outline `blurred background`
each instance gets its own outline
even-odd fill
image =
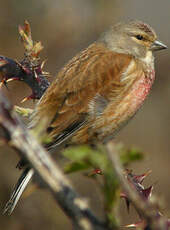
[[[9,57],[19,60],[23,57],[23,48],[19,39],[17,28],[26,19],[31,23],[32,31],[34,40],[41,40],[44,46],[42,54],[42,59],[47,59],[45,70],[50,72],[52,76],[51,81],[57,72],[64,64],[79,51],[88,45],[97,38],[100,33],[106,29],[111,24],[120,21],[130,19],[140,19],[151,25],[156,31],[162,41],[170,47],[170,28],[169,24],[170,18],[169,12],[170,8],[170,0],[161,1],[155,0],[146,1],[122,0],[45,0],[38,1],[32,0],[1,0],[0,13],[0,54]],[[146,186],[154,184],[154,194],[158,195],[162,205],[162,210],[165,215],[170,216],[170,182],[169,178],[170,170],[170,99],[170,52],[168,49],[156,54],[156,80],[151,93],[141,110],[131,122],[117,135],[116,142],[121,141],[128,147],[134,146],[143,151],[145,155],[145,159],[141,162],[131,165],[135,173],[142,173],[151,168],[152,173],[146,181]],[[71,229],[70,221],[56,205],[50,195],[47,191],[37,191],[29,197],[21,201],[11,217],[0,215],[0,229],[15,230],[33,230],[38,228],[51,230],[56,229]],[[12,188],[20,174],[15,168],[18,160],[17,154],[8,147],[3,147],[0,151],[0,214],[9,196]],[[81,175],[70,175],[75,187],[82,196],[88,197],[89,203],[98,216],[102,216],[101,198],[98,190],[91,180],[85,178]],[[4,89],[10,99],[14,104],[21,105],[20,102],[24,97],[30,95],[30,89],[22,83],[18,82],[13,82],[9,84],[9,91]],[[121,201],[121,208],[123,213],[122,225],[130,223],[135,219],[130,215],[127,214],[125,205]],[[34,102],[28,102],[23,105],[26,107],[34,107]]]

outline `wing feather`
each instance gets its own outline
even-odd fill
[[[108,99],[111,92],[113,94],[115,88],[116,93],[122,88],[124,83],[121,82],[121,76],[128,66],[132,57],[128,55],[115,53],[107,49],[101,44],[94,43],[71,60],[58,74],[54,81],[47,90],[35,109],[32,123],[34,127],[43,117],[48,117],[48,124],[51,128],[51,133],[52,137],[58,136],[73,124],[85,124],[88,122],[89,116],[89,104],[97,94],[101,94],[104,98]],[[79,125],[76,128],[80,129]],[[69,133],[72,133],[71,128]],[[68,137],[70,135],[66,132]],[[75,133],[75,126],[74,131]]]

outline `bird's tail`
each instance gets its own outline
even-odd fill
[[[18,180],[16,185],[15,186],[12,192],[9,200],[5,206],[3,213],[5,214],[6,212],[9,216],[12,213],[19,200],[27,185],[32,177],[34,173],[34,170],[29,168],[26,168],[23,172]]]

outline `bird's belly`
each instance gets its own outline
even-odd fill
[[[123,96],[118,101],[109,102],[111,103],[108,110],[94,120],[88,123],[73,136],[70,143],[93,143],[97,141],[106,142],[114,137],[117,132],[131,119],[142,105],[148,94],[151,88],[155,76],[154,71],[151,71],[149,77],[143,76],[135,82]]]
[[[154,80],[155,75],[154,71],[150,71],[149,75],[148,76],[150,77],[143,76],[134,83],[130,88],[126,94],[119,101],[116,105],[115,105],[114,101],[112,104],[107,112],[108,113],[103,114],[103,119],[100,119],[101,124],[97,131],[98,135],[98,139],[105,142],[114,137],[117,132],[133,117],[142,105],[147,96],[148,95]]]

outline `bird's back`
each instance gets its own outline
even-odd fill
[[[51,137],[55,139],[54,142],[59,143],[70,137],[71,142],[78,143],[87,143],[99,140],[104,140],[118,129],[121,125],[123,123],[133,115],[141,103],[140,100],[135,99],[136,95],[135,87],[141,88],[137,82],[134,86],[134,83],[144,77],[144,73],[142,64],[136,60],[130,55],[126,54],[119,54],[108,49],[101,43],[93,43],[93,44],[76,56],[59,72],[55,80],[47,90],[35,109],[32,121],[32,127],[39,123],[43,119],[47,119],[46,127]],[[134,100],[130,102],[130,98],[134,98]]]

